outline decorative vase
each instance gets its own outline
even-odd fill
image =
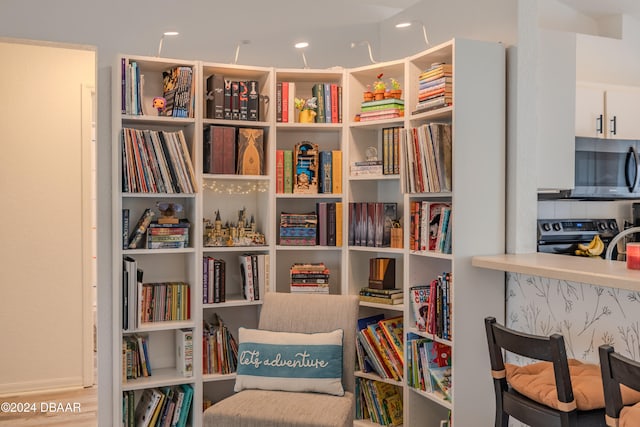
[[[384,99],[385,90],[377,90],[373,92],[375,93],[374,94],[375,100],[380,100]]]
[[[371,101],[374,99],[374,95],[372,92],[368,91],[363,93],[363,100],[366,102]]]
[[[312,110],[301,110],[299,114],[299,120],[297,120],[301,123],[313,123],[315,120],[316,112]]]

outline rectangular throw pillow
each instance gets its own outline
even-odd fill
[[[343,362],[342,357],[343,333],[342,329],[324,333],[301,333],[279,332],[241,328],[239,334],[238,361],[235,388],[236,392],[245,389],[275,390],[301,392],[316,392],[341,396],[345,393],[342,384],[342,374]]]

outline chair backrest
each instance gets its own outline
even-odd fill
[[[615,352],[614,347],[607,345],[603,345],[599,347],[599,356],[604,390],[607,425],[612,426],[618,426],[617,420],[623,407],[623,401],[620,386],[621,384],[640,392],[640,362],[635,361]]]
[[[564,340],[562,335],[554,334],[548,337],[522,333],[497,324],[496,319],[492,317],[486,317],[485,323],[491,367],[496,397],[496,419],[507,420],[509,415],[521,421],[531,425],[563,425],[562,419],[570,418],[572,412],[576,412],[574,398]],[[540,404],[524,397],[508,393],[509,389],[507,382],[503,354],[503,350],[528,358],[543,361],[551,362],[553,366],[558,400],[566,410],[562,411],[556,410]]]
[[[283,332],[300,332],[305,333],[328,332],[338,329],[344,330],[343,347],[343,386],[346,391],[354,392],[355,386],[354,368],[355,364],[355,334],[357,327],[357,321],[359,302],[358,297],[354,295],[323,295],[278,293],[266,293],[262,307],[258,326],[260,329]]]

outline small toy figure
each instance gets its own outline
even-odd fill
[[[153,108],[157,109],[158,111],[158,115],[159,115],[165,110],[166,104],[166,99],[163,97],[154,97],[153,100]]]

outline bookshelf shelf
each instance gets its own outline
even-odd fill
[[[394,380],[393,379],[383,378],[375,374],[370,373],[361,371],[356,371],[354,374],[356,377],[369,379],[371,380],[378,381],[394,385],[399,387],[403,387],[403,382]]]
[[[403,316],[404,334],[413,333],[452,348],[452,373],[456,399],[453,403],[409,387],[406,380],[396,381],[357,371],[358,378],[380,380],[401,389],[405,425],[437,426],[450,410],[456,426],[491,424],[490,395],[476,392],[491,386],[477,368],[477,361],[464,357],[485,346],[478,318],[503,313],[504,281],[498,272],[478,272],[469,264],[473,255],[504,252],[504,157],[495,153],[504,153],[504,49],[500,44],[455,39],[407,58],[350,69],[284,69],[159,58],[122,56],[138,63],[144,76],[143,115],[122,114],[120,60],[113,67],[113,230],[122,230],[121,208],[130,208],[129,227],[133,227],[145,207],[154,207],[158,201],[180,203],[191,225],[188,249],[122,249],[122,235],[113,236],[113,396],[113,420],[121,419],[123,391],[135,390],[137,399],[143,389],[190,383],[194,389],[190,425],[202,424],[202,402],[230,395],[235,374],[203,375],[203,324],[215,313],[220,315],[235,337],[240,326],[257,327],[261,301],[246,301],[241,294],[238,257],[244,254],[269,255],[270,291],[289,292],[291,264],[324,262],[330,270],[329,293],[356,295],[366,285],[370,258],[395,258],[395,287],[403,290],[403,304],[392,305],[361,301],[359,310],[362,317],[382,312],[388,317]],[[402,144],[403,130],[434,122],[451,124],[453,137],[452,152],[452,191],[438,192],[406,193],[404,150],[395,153],[399,174],[350,176],[350,164],[369,160],[372,145],[382,160],[387,129],[397,129]],[[194,193],[123,193],[120,133],[123,128],[181,131],[185,136],[195,175]],[[144,282],[179,280],[190,284],[191,321],[164,322],[126,331],[121,328],[122,257],[134,257],[144,271]],[[309,194],[276,193],[277,152],[291,149],[304,140],[318,145],[318,151],[341,151],[340,192]],[[204,167],[205,130],[213,126],[260,129],[264,133],[263,175],[211,174]],[[412,328],[413,312],[408,289],[446,271],[452,272],[455,284],[452,288],[452,340],[442,339]],[[316,211],[316,203],[336,203],[342,214],[342,244],[334,246],[292,246],[279,244],[281,212],[302,213]],[[403,231],[403,248],[358,246],[348,241],[350,203],[393,203]],[[298,123],[296,113],[286,122],[278,121],[277,103],[278,83],[294,82],[295,97],[311,97],[318,82],[341,87],[340,123]],[[411,227],[410,206],[413,201],[447,202],[452,204],[452,254],[411,250],[408,244]],[[256,121],[214,118],[207,85],[216,77],[259,82],[260,117]],[[162,94],[162,72],[179,65],[193,69],[193,118],[157,116],[150,106],[151,99]],[[254,216],[258,232],[265,233],[265,246],[205,246],[204,220],[212,221],[218,209],[223,222],[234,221],[241,209]],[[380,75],[398,80],[403,88],[404,112],[400,117],[355,122],[355,115],[361,112],[363,91]],[[436,62],[453,63],[454,87],[453,106],[416,112],[419,74]],[[122,338],[138,333],[148,335],[152,348],[153,376],[122,382]],[[228,270],[226,302],[203,304],[203,257],[223,259]],[[175,366],[175,330],[190,328],[194,337],[194,377],[181,377]],[[367,420],[355,420],[354,426],[379,426]],[[263,103],[269,97],[268,109]]]
[[[122,391],[135,390],[140,390],[148,388],[162,387],[181,384],[189,384],[195,380],[191,377],[185,377],[179,374],[175,368],[161,368],[152,370],[152,376],[139,378],[132,380],[128,380],[122,384]]]

